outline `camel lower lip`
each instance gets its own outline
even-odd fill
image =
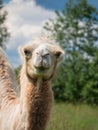
[[[48,69],[50,68],[42,66],[40,67],[34,67],[38,70],[42,70],[43,71]]]
[[[40,67],[41,68],[36,68],[36,69],[40,74],[42,72],[43,73],[47,72],[48,68]]]

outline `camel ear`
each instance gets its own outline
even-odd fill
[[[62,50],[56,50],[55,52],[55,56],[57,60],[57,62],[60,62],[64,60],[65,52]]]
[[[24,48],[23,46],[19,46],[18,51],[22,58],[24,57],[23,49],[24,51],[23,47]]]

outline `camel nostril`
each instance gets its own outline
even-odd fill
[[[36,52],[37,55],[39,55],[39,52]]]
[[[41,55],[42,58],[48,58],[50,54],[48,53],[46,54]]]

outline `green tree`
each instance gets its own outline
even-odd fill
[[[81,101],[85,101],[85,102],[98,104],[98,12],[96,8],[89,4],[87,0],[69,0],[66,4],[65,8],[60,12],[56,10],[56,19],[50,19],[48,23],[47,21],[44,27],[50,34],[65,50],[66,55],[65,56],[65,60],[62,66],[59,71],[60,75],[58,75],[54,85],[54,91],[57,92],[58,88],[57,86],[59,85],[59,88],[63,89],[63,92],[61,93],[60,94],[58,90],[58,95],[63,95],[63,99],[66,100],[73,102]],[[62,78],[59,77],[62,75]],[[60,79],[60,80],[57,79],[61,78]],[[62,96],[57,96],[60,97]]]
[[[5,41],[8,40],[9,36],[9,34],[7,28],[4,23],[6,19],[7,13],[6,11],[3,11],[3,2],[4,1],[0,0],[0,45],[4,50],[6,47]]]
[[[17,79],[18,79],[21,68],[21,65],[19,65],[16,69],[15,67],[15,72]]]

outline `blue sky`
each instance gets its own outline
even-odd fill
[[[36,0],[36,3],[39,5],[43,6],[45,8],[55,10],[55,9],[60,10],[62,9],[67,1],[68,0]],[[98,0],[88,0],[88,2],[98,8]],[[3,1],[8,3],[8,2],[12,0],[3,0]]]
[[[65,4],[65,2],[68,0],[60,0],[62,1],[56,0],[36,0],[36,4],[37,4],[47,9],[50,9],[55,10],[55,9],[59,10],[63,8]],[[12,0],[5,0],[3,1],[8,3],[8,2]]]
[[[46,21],[50,18],[55,18],[55,15],[54,10],[62,10],[64,7],[67,0],[4,0],[5,6],[5,10],[9,11],[8,12],[8,16],[6,24],[11,35],[9,42],[8,40],[7,49],[7,54],[9,59],[14,66],[15,67],[17,67],[20,63],[21,65],[21,60],[19,57],[17,49],[20,45],[23,45],[27,43],[32,42],[33,39],[40,35],[43,31],[42,27],[45,22]],[[88,0],[88,2],[98,8],[98,0]],[[28,2],[25,2],[26,1]]]

